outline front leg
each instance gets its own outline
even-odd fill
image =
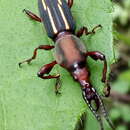
[[[19,68],[21,65],[22,64],[27,62],[29,64],[32,60],[36,59],[37,53],[37,51],[42,49],[43,50],[50,50],[54,48],[54,46],[46,45],[42,45],[38,46],[38,47],[34,49],[33,56],[30,58],[19,63]]]
[[[102,76],[102,82],[105,82],[106,80],[107,66],[107,62],[104,54],[101,53],[97,51],[91,51],[93,52],[88,52],[87,51],[86,56],[90,56],[91,58],[95,60],[99,60],[104,61],[104,66]]]
[[[49,75],[45,76],[45,74],[49,74],[50,72],[57,63],[58,62],[54,61],[50,63],[45,65],[41,68],[37,74],[38,76],[39,77],[43,79],[56,79],[55,89],[55,93],[57,94],[61,94],[60,93],[58,90],[60,87],[60,75],[59,74],[55,75]]]
[[[102,82],[104,82],[105,83],[107,87],[105,91],[105,95],[107,98],[110,94],[110,86],[108,82],[108,80],[106,80],[107,66],[107,62],[104,54],[101,53],[97,51],[92,51],[94,52],[88,52],[87,51],[86,56],[90,56],[91,58],[95,60],[99,60],[104,61],[104,65],[102,75]]]
[[[68,0],[68,5],[70,9],[73,5],[73,0]]]
[[[95,32],[97,28],[101,28],[103,26],[100,25],[95,26],[92,30],[93,31],[88,31],[87,27],[84,27],[84,26],[78,30],[78,32],[76,34],[77,37],[81,37],[83,34],[87,35],[91,34],[95,34]]]

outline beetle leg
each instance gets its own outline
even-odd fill
[[[46,50],[50,50],[54,48],[54,46],[46,45],[42,45],[38,46],[38,47],[34,49],[33,56],[30,58],[26,60],[19,63],[19,66],[22,66],[20,65],[26,62],[29,64],[32,60],[36,59],[37,53],[38,50],[41,49]]]
[[[103,26],[100,25],[95,26],[92,30],[93,31],[88,31],[87,27],[84,27],[84,26],[78,30],[78,32],[76,34],[77,37],[81,37],[83,34],[87,35],[91,34],[95,34],[96,29],[100,27],[101,28]]]
[[[106,81],[107,66],[107,62],[105,56],[105,55],[100,52],[96,51],[92,51],[94,52],[88,52],[87,51],[86,56],[89,56],[95,60],[99,60],[104,61],[104,65],[102,75],[102,80],[101,81],[105,83],[106,87],[104,90],[105,96],[106,97],[108,97],[110,94],[110,90],[111,88],[109,83],[107,79]]]
[[[71,8],[73,4],[73,0],[68,0],[68,6]]]
[[[28,17],[36,21],[41,22],[42,21],[41,18],[40,18],[36,15],[30,11],[25,9],[22,11],[25,12]]]
[[[55,88],[55,92],[56,94],[60,94],[61,93],[57,90],[60,88],[60,75],[59,74],[55,75],[50,75],[44,76],[45,74],[49,74],[52,69],[57,63],[58,62],[54,61],[50,63],[43,66],[37,74],[38,76],[39,77],[43,79],[54,79],[55,77],[56,81]]]
[[[105,97],[109,97],[111,89],[111,87],[109,83],[109,81],[105,81],[107,82],[105,83],[107,87],[104,88],[104,93]]]
[[[86,56],[90,56],[91,58],[95,60],[99,60],[104,61],[104,66],[102,76],[102,82],[106,82],[106,78],[107,68],[107,62],[104,54],[101,53],[97,51],[91,51],[93,52],[88,52],[87,51]]]
[[[61,80],[59,76],[56,80],[55,89],[56,96],[57,94],[61,94],[59,91],[59,90],[61,87]]]

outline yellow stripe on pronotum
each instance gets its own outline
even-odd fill
[[[44,10],[46,10],[46,7],[45,0],[42,0],[42,5],[43,3]]]
[[[60,5],[58,3],[58,7],[60,11],[65,24],[67,30],[68,28],[69,30],[69,25],[63,11]]]
[[[54,23],[52,15],[49,8],[47,7],[48,12],[49,16],[52,26],[53,30],[55,34],[58,33],[58,32]]]

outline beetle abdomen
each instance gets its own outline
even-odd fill
[[[42,19],[46,30],[49,37],[53,39],[59,32],[65,31],[69,31],[74,32],[75,30],[75,23],[73,19],[72,15],[70,11],[70,9],[67,4],[65,0],[38,0],[38,3],[40,15]]]

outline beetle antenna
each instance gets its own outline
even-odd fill
[[[112,122],[109,117],[108,112],[107,112],[103,102],[100,96],[96,93],[97,96],[99,100],[101,108],[101,110],[103,114],[103,115],[110,126],[113,130],[115,130],[115,128]]]
[[[93,114],[96,118],[97,120],[100,124],[101,130],[104,130],[103,125],[103,123],[101,117],[97,112],[92,106],[90,102],[86,97],[86,95],[84,91],[82,91],[82,93],[83,97],[89,108]]]

